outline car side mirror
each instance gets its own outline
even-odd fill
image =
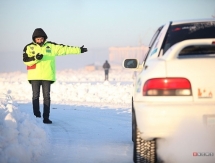
[[[125,59],[123,63],[124,68],[137,68],[138,66],[138,60],[136,59]]]

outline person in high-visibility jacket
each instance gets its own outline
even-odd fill
[[[47,40],[48,37],[42,28],[36,28],[33,33],[32,38],[33,41],[25,46],[23,52],[23,61],[26,66],[27,64],[27,69],[28,73],[27,77],[29,82],[32,86],[32,90],[33,94],[32,100],[33,108],[33,112],[36,117],[41,117],[41,113],[40,111],[39,104],[40,86],[42,86],[43,98],[44,100],[43,105],[44,103],[43,110],[43,123],[49,124],[53,122],[49,119],[50,111],[50,94],[51,84],[55,82],[56,80],[56,74],[55,57],[57,56],[61,56],[69,54],[78,54],[82,53],[87,52],[87,48],[83,47],[85,46],[79,47],[69,46],[61,44],[58,44]]]

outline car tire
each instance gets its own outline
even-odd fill
[[[133,161],[136,163],[155,163],[156,161],[156,141],[154,140],[147,140],[147,141],[142,139],[140,135],[140,132],[137,127],[136,132],[136,137],[134,142],[133,155]]]
[[[133,99],[132,101],[132,140],[134,143],[136,136],[136,118],[134,109],[133,104]]]

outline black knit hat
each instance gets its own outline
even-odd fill
[[[32,38],[34,42],[35,40],[35,38],[40,37],[44,37],[45,40],[48,38],[46,34],[42,28],[36,28],[33,33]]]

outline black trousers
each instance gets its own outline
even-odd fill
[[[33,107],[33,112],[35,116],[39,117],[41,116],[39,100],[40,94],[40,86],[42,86],[43,98],[43,117],[44,119],[49,118],[50,112],[50,93],[51,85],[52,81],[40,80],[31,80],[30,82],[32,86],[33,95],[32,99]]]
[[[108,80],[108,76],[109,70],[105,70],[105,80]]]

